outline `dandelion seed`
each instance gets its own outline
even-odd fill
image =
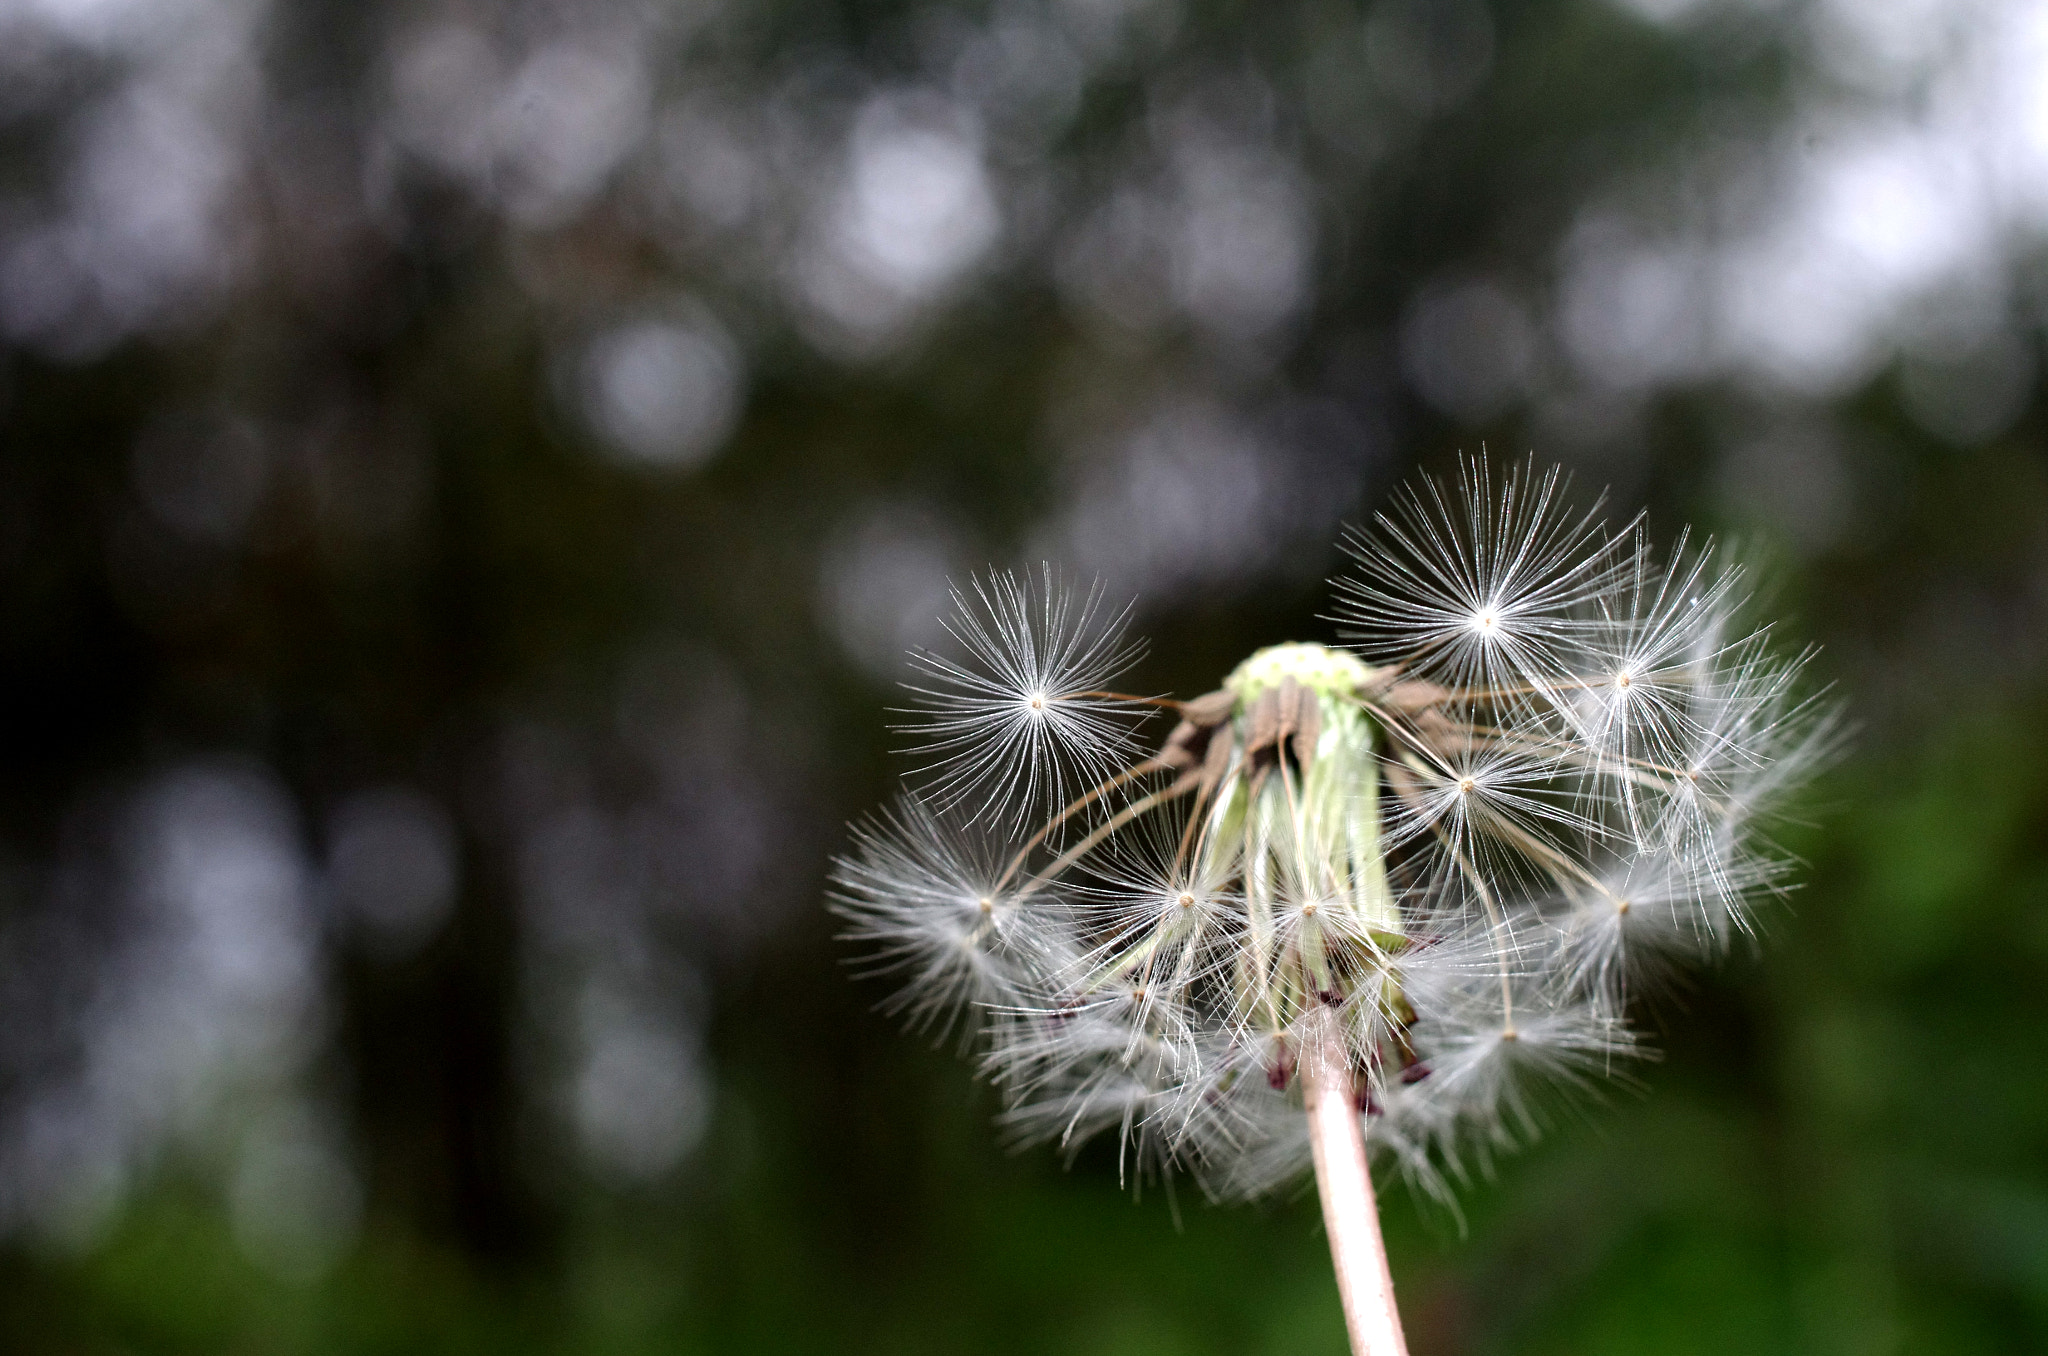
[[[1143,651],[1123,638],[1128,611],[1109,611],[1099,581],[1076,603],[1047,565],[1037,578],[996,571],[951,591],[955,612],[945,623],[961,654],[913,653],[916,677],[907,685],[915,701],[900,729],[916,737],[911,751],[926,760],[924,796],[943,808],[1008,827],[1059,804],[1067,787],[1102,781],[1129,750],[1134,713],[1131,702],[1104,691]]]
[[[899,806],[861,828],[835,876],[834,904],[875,967],[904,977],[896,1003],[919,1028],[978,1025],[1012,1138],[1074,1146],[1097,1132],[1119,1136],[1123,1169],[1137,1182],[1185,1168],[1216,1197],[1258,1195],[1314,1168],[1356,1349],[1401,1350],[1372,1200],[1367,1151],[1439,1200],[1540,1130],[1550,1101],[1608,1078],[1639,1048],[1624,1019],[1630,996],[1678,964],[1713,956],[1746,926],[1753,896],[1781,886],[1787,866],[1758,836],[1759,820],[1839,746],[1839,722],[1796,688],[1803,657],[1782,659],[1740,622],[1739,574],[1685,541],[1659,559],[1632,526],[1619,534],[1564,508],[1562,476],[1524,464],[1499,477],[1474,460],[1449,488],[1429,481],[1347,544],[1358,566],[1335,586],[1350,648],[1294,643],[1258,650],[1208,694],[1182,703],[1117,696],[1107,686],[1136,653],[1096,587],[1072,603],[1051,576],[986,575],[955,594],[957,657],[917,654],[913,721],[929,763]],[[1163,704],[1180,719],[1149,754],[1134,744],[1134,723]]]
[[[1510,687],[1542,684],[1561,676],[1561,658],[1582,625],[1578,610],[1610,590],[1620,562],[1596,511],[1575,515],[1560,510],[1566,484],[1559,470],[1538,471],[1532,462],[1511,469],[1497,481],[1484,459],[1467,462],[1454,489],[1430,480],[1376,519],[1376,531],[1351,534],[1345,545],[1358,564],[1357,574],[1336,581],[1338,620],[1364,657],[1459,686]]]

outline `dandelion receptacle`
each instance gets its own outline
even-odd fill
[[[1451,484],[1426,482],[1346,543],[1355,566],[1335,583],[1340,644],[1280,643],[1251,654],[1211,692],[1186,700],[1120,694],[1113,685],[1139,654],[1099,587],[1070,593],[1052,571],[989,574],[956,591],[952,654],[916,653],[906,724],[926,763],[893,807],[859,826],[835,873],[834,904],[869,966],[901,978],[892,1002],[917,1028],[958,1032],[1005,1095],[1004,1128],[1021,1143],[1117,1135],[1126,1174],[1137,1180],[1186,1169],[1216,1198],[1253,1196],[1315,1172],[1355,1351],[1404,1351],[1374,1204],[1370,1160],[1446,1202],[1475,1167],[1535,1134],[1545,1098],[1613,1074],[1640,1050],[1626,1019],[1631,996],[1678,964],[1715,955],[1746,930],[1754,899],[1783,886],[1788,864],[1758,831],[1774,804],[1832,750],[1838,722],[1798,685],[1803,656],[1783,657],[1744,618],[1743,576],[1709,544],[1654,553],[1640,529],[1565,510],[1559,474],[1468,463]]]

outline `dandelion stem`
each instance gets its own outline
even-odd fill
[[[1325,1009],[1306,1043],[1301,1062],[1315,1174],[1353,1356],[1407,1356],[1379,1221],[1352,1079],[1334,1017]]]

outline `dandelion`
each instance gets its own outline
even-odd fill
[[[1525,464],[1501,476],[1474,460],[1451,485],[1428,482],[1347,543],[1356,568],[1335,583],[1343,645],[1280,643],[1250,655],[1210,694],[1183,701],[1118,694],[1108,686],[1135,654],[1097,588],[1069,603],[1048,569],[1035,580],[997,573],[955,593],[958,657],[916,654],[917,725],[930,760],[896,808],[862,825],[835,875],[834,905],[876,968],[901,974],[897,1003],[921,1027],[971,1019],[1014,1138],[1073,1146],[1098,1133],[1117,1134],[1125,1173],[1139,1180],[1187,1169],[1217,1198],[1254,1196],[1314,1171],[1354,1351],[1403,1353],[1367,1153],[1437,1198],[1538,1132],[1551,1097],[1612,1077],[1639,1048],[1626,1020],[1629,998],[1679,964],[1715,955],[1749,927],[1750,902],[1783,884],[1788,862],[1759,833],[1760,821],[1836,744],[1834,714],[1796,689],[1804,656],[1778,658],[1761,632],[1742,628],[1742,576],[1708,544],[1657,557],[1639,531],[1564,510],[1562,478]],[[1178,719],[1148,752],[1135,739],[1141,720],[1164,709]]]

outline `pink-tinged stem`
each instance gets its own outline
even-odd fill
[[[1301,1061],[1315,1174],[1353,1356],[1407,1356],[1385,1251],[1352,1080],[1333,1039],[1314,1043],[1322,1048]]]

